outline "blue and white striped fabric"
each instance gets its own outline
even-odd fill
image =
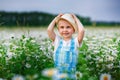
[[[77,54],[75,50],[75,42],[73,38],[72,37],[70,44],[70,46],[67,46],[63,47],[63,40],[61,39],[58,47],[55,53],[54,62],[55,62],[55,66],[59,71],[61,73],[67,73],[69,76],[70,77],[74,78],[73,77],[73,76],[75,73],[76,69],[76,65],[77,61],[76,62],[77,58]]]

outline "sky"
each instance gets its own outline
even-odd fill
[[[54,14],[65,13],[72,13],[77,14],[84,17],[90,17],[92,21],[113,21],[120,22],[120,0],[0,0],[0,11],[17,12],[28,12],[35,11],[42,12],[46,12]]]

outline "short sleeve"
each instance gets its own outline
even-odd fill
[[[76,37],[75,39],[75,43],[77,47],[81,47],[82,45],[83,44],[78,42],[78,38]]]

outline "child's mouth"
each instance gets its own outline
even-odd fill
[[[63,35],[68,35],[70,33],[63,33]]]

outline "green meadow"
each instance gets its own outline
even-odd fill
[[[53,56],[53,50],[54,48],[50,39],[48,38],[47,33],[47,27],[43,28],[44,27],[10,27],[12,28],[4,27],[0,27],[0,80],[52,80],[55,74],[53,73],[56,71],[49,72],[50,69],[54,69]],[[120,27],[112,26],[114,27],[91,27],[87,26],[86,28],[85,26],[85,34],[82,45],[79,49],[79,53],[78,60],[76,75],[77,80],[106,80],[103,78],[107,77],[107,80],[110,78],[113,80],[118,80],[120,75]],[[48,69],[47,70],[46,74],[43,74],[44,70]]]

